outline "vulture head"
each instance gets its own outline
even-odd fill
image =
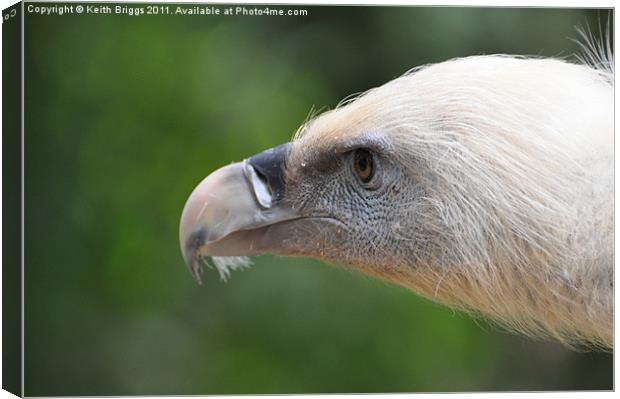
[[[342,104],[304,123],[291,141],[215,171],[198,184],[185,205],[180,224],[180,241],[184,259],[198,280],[204,258],[209,256],[223,273],[242,264],[242,256],[268,253],[287,256],[307,256],[342,265],[406,287],[426,298],[488,318],[525,334],[555,338],[570,346],[583,344],[610,349],[613,342],[613,72],[559,60],[500,56],[473,56],[419,68]]]

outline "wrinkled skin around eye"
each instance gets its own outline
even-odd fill
[[[294,209],[298,209],[301,214],[308,217],[322,217],[335,219],[339,225],[337,231],[338,237],[332,236],[333,232],[315,233],[312,249],[303,254],[362,268],[369,273],[386,277],[412,273],[411,262],[406,265],[403,259],[410,260],[411,255],[424,257],[429,248],[419,251],[419,242],[427,242],[430,232],[425,221],[428,217],[429,204],[425,204],[424,190],[394,162],[384,157],[375,155],[372,161],[372,173],[367,183],[362,181],[355,168],[356,156],[367,154],[348,154],[340,159],[337,164],[327,170],[314,169],[311,163],[307,163],[302,174],[298,174],[289,180],[289,192],[296,194],[290,200]],[[401,200],[394,202],[395,196]],[[308,240],[307,236],[298,240]]]

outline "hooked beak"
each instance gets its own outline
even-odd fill
[[[286,158],[290,144],[284,144],[237,163],[222,167],[205,178],[194,190],[185,204],[180,223],[180,243],[184,259],[194,276],[200,281],[201,258],[205,256],[226,256],[255,255],[269,252],[279,254],[290,254],[294,252],[294,248],[287,248],[286,239],[290,233],[287,222],[301,217],[283,201],[285,190],[284,172]]]

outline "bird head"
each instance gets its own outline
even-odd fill
[[[303,124],[291,141],[215,171],[197,186],[184,207],[180,227],[180,243],[186,263],[200,281],[201,259],[211,257],[225,269],[236,265],[232,257],[269,253],[287,256],[309,256],[345,266],[407,287],[424,296],[455,307],[480,312],[528,334],[551,335],[569,341],[574,336],[608,344],[610,340],[612,231],[613,121],[613,91],[608,74],[588,67],[551,59],[527,59],[502,56],[479,56],[445,62],[414,71],[369,91]]]

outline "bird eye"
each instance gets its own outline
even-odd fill
[[[363,149],[359,149],[355,151],[353,159],[353,166],[355,173],[362,182],[366,183],[370,182],[374,175],[374,171],[375,167],[373,154],[367,150]]]

